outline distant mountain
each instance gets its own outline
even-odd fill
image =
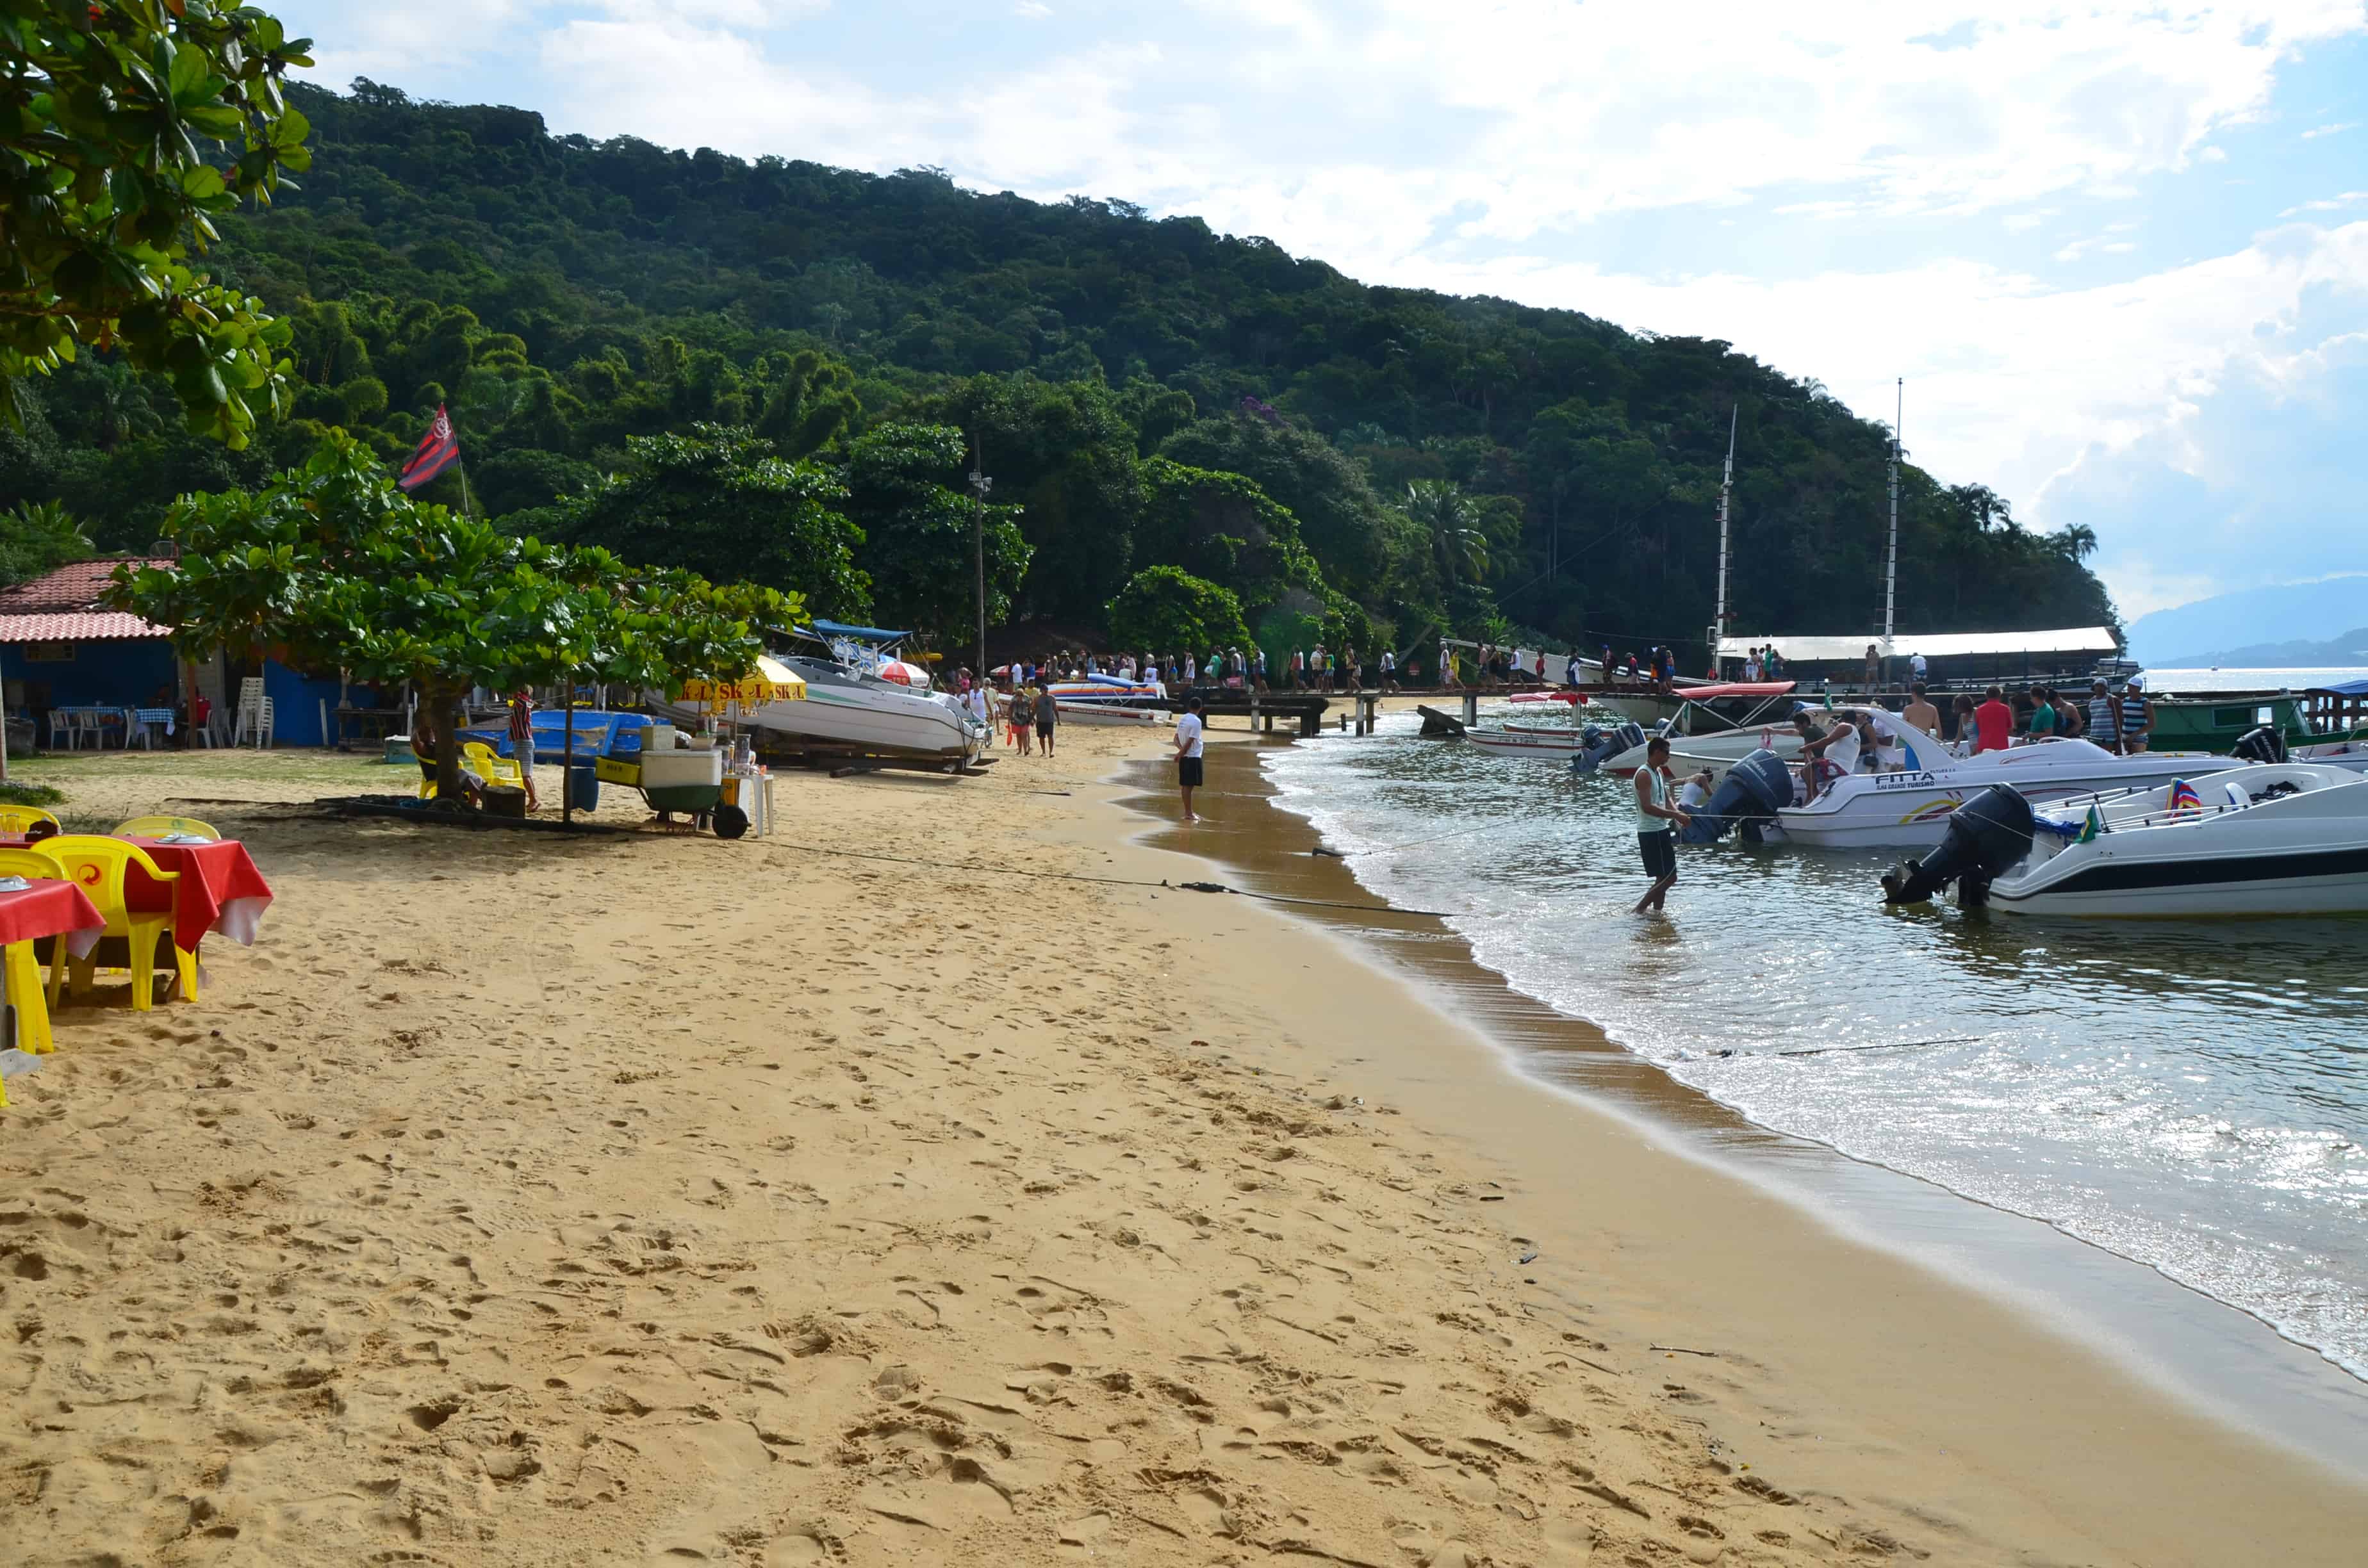
[[[2178,667],[2197,665],[2253,663],[2237,655],[2273,644],[2333,642],[2358,648],[2356,627],[2368,618],[2368,574],[2351,574],[2314,582],[2238,591],[2144,615],[2128,628],[2129,655],[2147,665]],[[2260,661],[2264,664],[2323,664],[2328,661],[2314,653],[2306,658]],[[2348,653],[2337,663],[2357,662]],[[2206,655],[2194,650],[2219,650]]]
[[[2329,641],[2297,640],[2276,643],[2261,643],[2213,652],[2173,656],[2152,662],[2168,668],[2221,667],[2229,668],[2319,668],[2340,666],[2368,665],[2368,626],[2360,627]]]

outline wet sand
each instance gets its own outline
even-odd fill
[[[1288,1558],[1359,1563],[2352,1562],[2368,1530],[2368,1494],[2162,1397],[2114,1366],[1696,1157],[1640,1121],[1537,1091],[1486,1038],[1300,913],[1178,884],[1247,878],[1144,843],[1101,779],[1163,749],[1156,733],[1064,728],[1059,759],[1003,762],[987,779],[782,778],[779,838],[738,844],[643,835],[573,842],[207,810],[248,842],[280,893],[254,950],[209,947],[206,996],[138,1017],[117,1006],[66,1009],[50,1063],[11,1082],[0,1132],[0,1550],[24,1563],[1238,1562]],[[305,798],[355,782],[199,756],[74,772],[75,806],[98,816],[176,796]],[[1219,797],[1199,848],[1253,818],[1289,823],[1253,799]]]

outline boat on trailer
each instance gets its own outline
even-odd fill
[[[807,685],[804,699],[744,707],[736,722],[759,731],[763,748],[962,768],[977,766],[991,749],[991,733],[952,695],[934,691],[926,670],[897,656],[909,632],[817,621],[797,633],[802,645],[814,651],[775,655]],[[693,724],[703,716],[693,704],[652,703],[653,710]]]

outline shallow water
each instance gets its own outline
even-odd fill
[[[1443,911],[1479,960],[1531,997],[1597,1024],[1625,1047],[1753,1119],[2048,1222],[2254,1314],[2361,1377],[2368,1372],[2368,919],[2139,924],[2046,922],[1882,906],[1875,876],[1898,852],[1853,855],[1737,846],[1681,850],[1681,877],[1663,922],[1627,914],[1645,884],[1623,783],[1419,738],[1410,717],[1388,719],[1373,742],[1269,749],[1260,760],[1282,806],[1310,819],[1370,889],[1399,904]]]

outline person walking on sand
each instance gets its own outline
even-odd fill
[[[1193,808],[1194,791],[1202,784],[1204,776],[1202,700],[1196,696],[1188,700],[1186,712],[1178,722],[1174,737],[1183,822],[1190,824],[1198,820]]]
[[[1056,705],[1053,689],[1048,686],[1038,693],[1035,707],[1035,734],[1044,756],[1049,758],[1054,755],[1054,735],[1056,721]]]
[[[1678,874],[1675,848],[1675,830],[1690,825],[1691,814],[1673,802],[1668,761],[1670,747],[1667,737],[1656,736],[1647,743],[1645,764],[1634,775],[1639,849],[1646,872],[1655,880],[1643,898],[1634,907],[1633,913],[1661,912]]]
[[[521,687],[513,692],[509,701],[508,731],[514,756],[519,768],[529,812],[540,809],[535,778],[535,744],[531,718],[535,707],[529,688]]]

